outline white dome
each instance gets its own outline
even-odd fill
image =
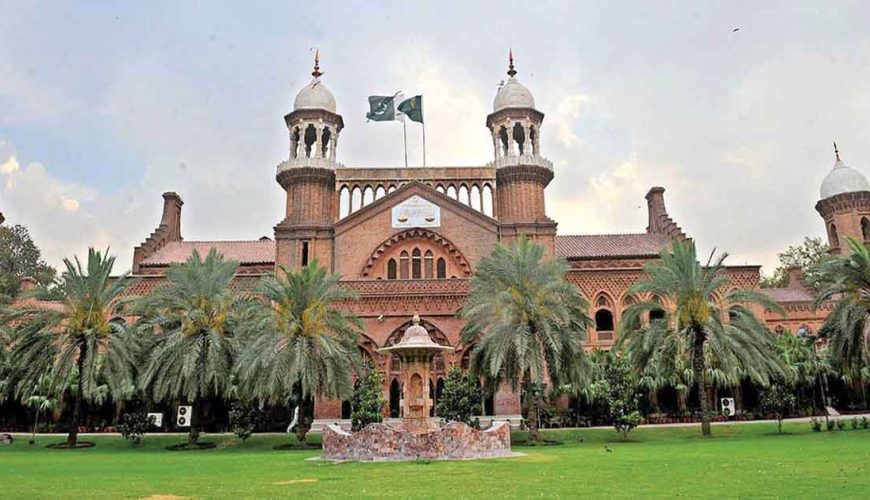
[[[314,78],[309,84],[299,91],[294,101],[294,110],[305,109],[324,109],[336,114],[336,101],[334,95],[325,86],[319,78]]]
[[[839,194],[862,191],[870,191],[870,183],[864,175],[858,171],[844,164],[838,159],[833,168],[824,179],[821,184],[820,193],[821,199],[825,199]]]
[[[535,108],[535,101],[530,91],[512,76],[507,81],[498,91],[494,99],[493,108],[494,112],[507,108]]]

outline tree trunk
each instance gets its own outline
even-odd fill
[[[658,395],[656,389],[650,389],[649,392],[650,410],[650,414],[655,414],[659,413],[658,402]]]
[[[693,368],[695,379],[698,385],[698,394],[702,425],[702,436],[711,436],[711,421],[709,409],[704,353],[703,349],[705,338],[703,331],[696,331],[693,349]]]
[[[540,440],[539,421],[540,410],[538,398],[534,390],[530,390],[520,391],[525,392],[529,400],[528,414],[527,423],[529,431],[529,441],[537,444]],[[533,389],[536,387],[532,386]]]
[[[70,427],[67,438],[67,447],[74,447],[77,445],[78,431],[78,426],[81,419],[83,400],[83,388],[84,384],[83,367],[87,349],[86,345],[82,338],[77,361],[77,389],[75,394],[73,395],[74,399],[73,412],[71,418]]]
[[[202,386],[206,361],[206,357],[208,350],[208,338],[205,334],[200,334],[200,350],[198,362],[196,388],[190,418],[190,427],[188,439],[188,444],[193,445],[197,443],[200,433],[198,427],[199,423],[198,412],[202,397]]]
[[[297,397],[299,412],[299,416],[295,430],[298,444],[302,447],[306,447],[306,440],[307,434],[310,430],[311,426],[311,421],[309,417],[309,407],[308,402],[309,398],[304,398],[301,394]]]

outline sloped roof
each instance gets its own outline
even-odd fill
[[[259,240],[255,241],[186,241],[170,242],[142,261],[141,266],[164,266],[174,263],[186,261],[196,249],[204,258],[211,249],[215,249],[227,259],[239,261],[240,264],[272,264],[275,260],[276,249],[275,242],[271,240]]]
[[[656,257],[660,251],[671,244],[670,239],[663,235],[657,234],[639,233],[637,234],[580,235],[569,235],[557,236],[555,242],[555,250],[557,255],[570,259],[618,258],[633,257]]]
[[[810,291],[803,288],[769,288],[761,290],[773,300],[779,303],[798,302],[807,302],[815,300],[815,296]]]

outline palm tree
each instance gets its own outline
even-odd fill
[[[363,324],[357,317],[339,308],[341,303],[355,299],[357,294],[339,287],[340,275],[331,275],[315,261],[297,271],[282,267],[278,277],[272,276],[264,278],[257,289],[259,300],[251,305],[251,322],[246,326],[245,347],[239,359],[238,372],[241,386],[246,394],[263,402],[285,405],[293,401],[300,410],[296,431],[299,442],[303,446],[311,423],[312,397],[347,398],[354,392],[352,376],[359,364],[357,342]]]
[[[128,288],[130,281],[127,273],[119,277],[110,276],[116,259],[90,248],[85,267],[76,257],[74,261],[64,259],[65,270],[58,280],[57,289],[61,297],[59,306],[53,307],[28,302],[8,310],[2,322],[15,326],[9,355],[12,372],[10,378],[16,384],[15,395],[20,398],[29,398],[29,390],[39,383],[41,377],[48,373],[51,396],[72,400],[73,408],[70,418],[66,447],[76,447],[78,440],[78,428],[86,403],[100,403],[109,397],[122,401],[134,392],[134,342],[125,322],[121,317],[122,295]]]
[[[783,369],[774,348],[774,339],[763,323],[756,318],[749,306],[756,303],[773,311],[782,311],[778,305],[759,291],[734,289],[723,295],[722,291],[729,283],[728,277],[723,271],[724,254],[714,259],[712,253],[705,266],[698,263],[694,244],[676,241],[670,251],[662,250],[659,261],[645,266],[646,277],[630,287],[629,293],[663,297],[674,305],[673,318],[653,321],[640,328],[627,328],[626,325],[638,325],[643,314],[661,307],[655,299],[639,302],[628,309],[620,328],[620,340],[638,375],[654,364],[665,374],[677,373],[680,363],[690,362],[692,379],[698,386],[703,435],[710,435],[710,419],[708,388],[710,370],[716,368],[733,380],[733,373],[741,373],[762,385],[767,385],[772,377],[782,373]],[[717,303],[716,296],[725,296],[721,303]]]
[[[227,260],[213,248],[203,261],[196,249],[184,264],[172,264],[166,273],[166,283],[156,288],[136,304],[135,312],[141,318],[138,324],[140,332],[152,342],[147,357],[147,363],[141,377],[141,385],[157,401],[181,399],[194,405],[187,445],[195,445],[198,439],[200,426],[196,416],[203,398],[226,396],[232,385],[233,364],[237,351],[237,335],[245,321],[245,295],[229,288],[238,268],[238,262]]]
[[[544,247],[522,238],[510,247],[498,245],[491,254],[481,259],[471,283],[471,291],[459,314],[467,322],[461,336],[463,344],[475,345],[472,355],[472,373],[483,377],[490,391],[494,390],[503,381],[509,382],[515,392],[520,387],[530,395],[536,394],[546,381],[558,388],[568,385],[581,388],[586,377],[587,365],[582,343],[591,321],[587,314],[588,304],[575,285],[565,279],[568,267],[564,259],[544,259]],[[531,397],[528,422],[532,441],[539,438],[536,415],[539,411],[539,398]]]
[[[836,301],[834,309],[828,316],[820,332],[821,336],[827,337],[830,356],[833,367],[840,372],[857,373],[870,369],[870,290],[870,253],[863,243],[848,237],[846,239],[851,249],[851,255],[834,258],[821,264],[820,273],[821,291],[815,302],[816,307],[829,300]]]

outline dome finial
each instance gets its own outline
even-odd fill
[[[318,78],[324,74],[320,71],[319,62],[319,49],[316,49],[314,63],[314,68],[311,74],[312,74],[313,77]]]
[[[842,161],[840,159],[838,148],[836,141],[833,141],[835,156],[837,162],[838,162]]]
[[[412,319],[412,324],[415,325],[419,325],[420,323],[420,317],[418,313],[415,313],[415,314]]]
[[[512,49],[509,49],[509,69],[507,73],[510,77],[514,77],[516,75],[517,71],[515,70]]]

